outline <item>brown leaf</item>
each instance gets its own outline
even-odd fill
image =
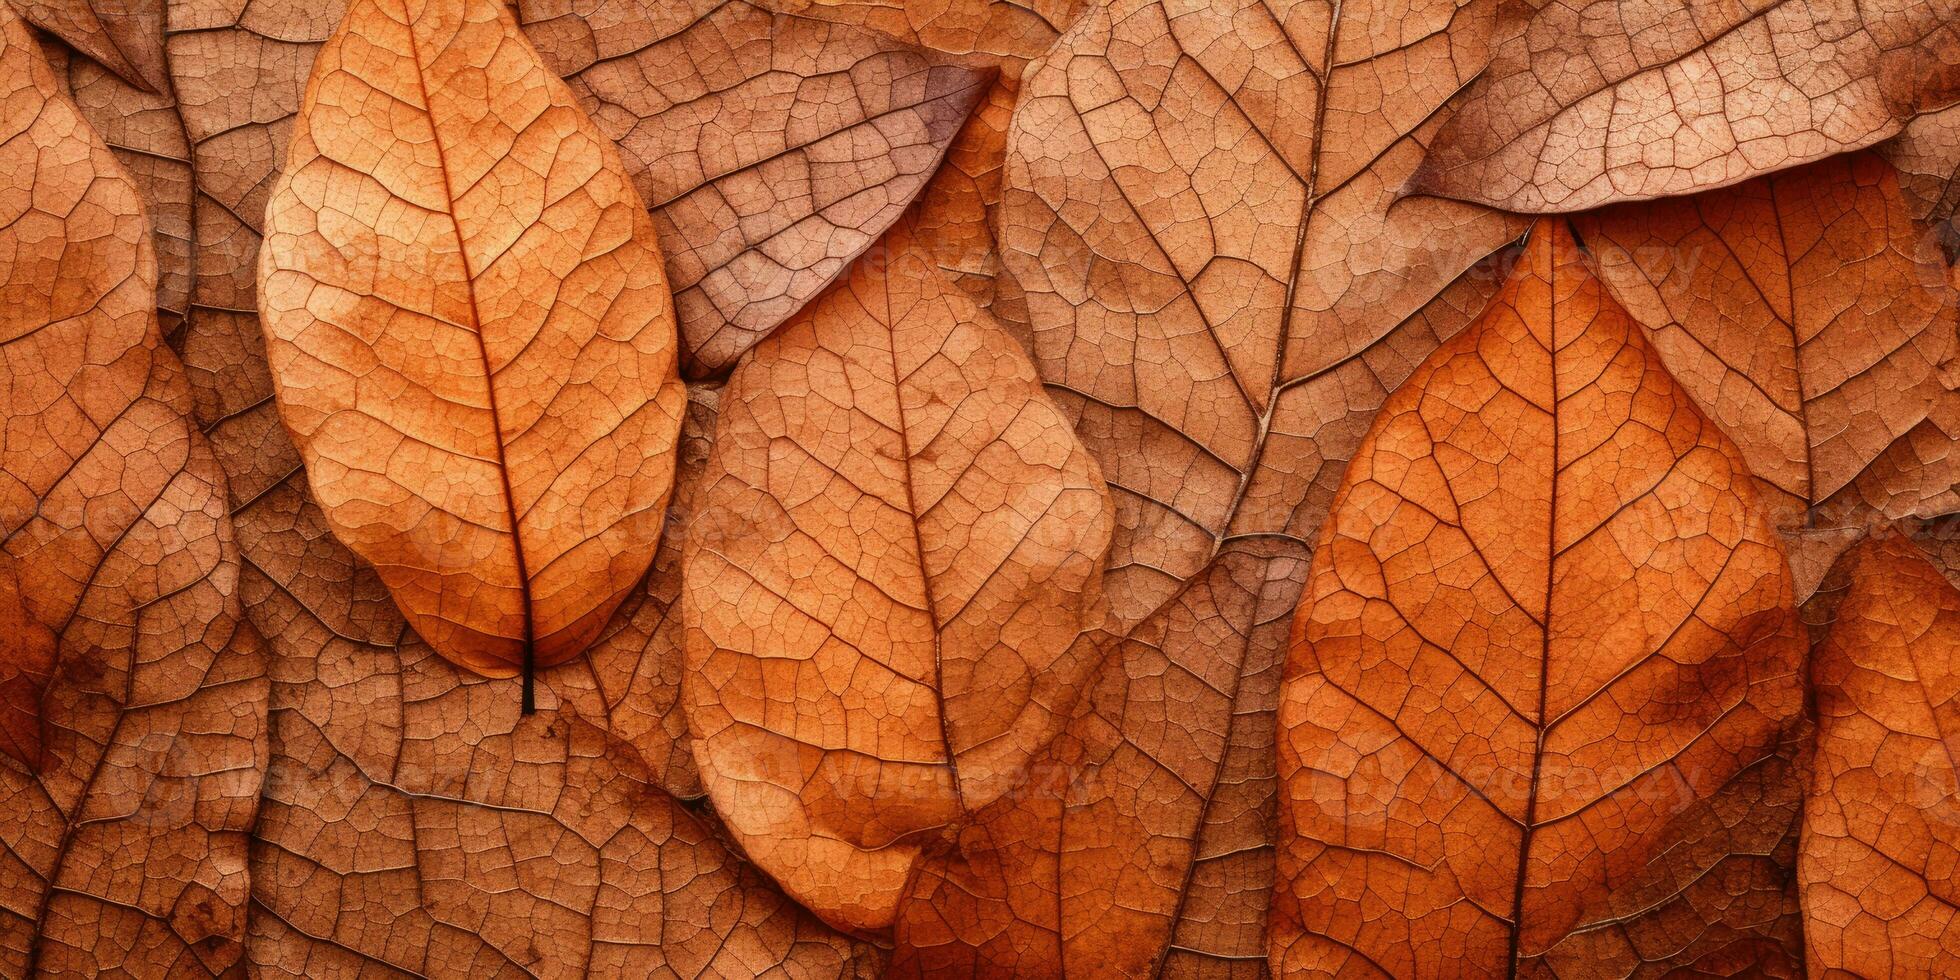
[[[755,349],[728,381],[697,518],[686,544],[683,603],[688,665],[682,696],[706,788],[739,844],[792,895],[830,921],[864,931],[888,927],[923,842],[1013,788],[1028,760],[1058,729],[1090,662],[1075,641],[1102,617],[1100,570],[1110,533],[1110,512],[1099,470],[1045,394],[1024,352],[915,250],[904,222],[888,235],[879,254]]]
[[[1799,868],[1807,950],[1813,975],[1934,976],[1949,974],[1960,953],[1954,911],[1960,900],[1944,858],[1960,841],[1960,781],[1955,762],[1960,745],[1960,591],[1903,535],[1883,530],[1852,549],[1833,571],[1848,584],[1826,633],[1812,655],[1811,674],[1818,721]]]
[[[876,240],[923,188],[961,124],[985,94],[991,73],[945,55],[909,47],[874,32],[765,11],[743,0],[608,5],[600,0],[521,0],[523,21],[551,67],[565,77],[604,133],[618,141],[655,219],[668,264],[691,379],[725,371],[750,347],[802,307]]]
[[[254,819],[266,752],[264,646],[242,617],[223,477],[207,444],[187,422],[191,399],[182,368],[162,342],[152,304],[156,264],[136,187],[69,101],[19,18],[0,8],[0,168],[21,192],[0,200],[0,354],[7,380],[0,408],[0,563],[7,577],[0,623],[7,635],[6,760],[0,760],[0,974],[183,976],[223,974],[237,962],[245,927],[247,837]]]
[[[1639,329],[1588,270],[1562,220],[1537,226],[1521,264],[1487,312],[1432,356],[1388,402],[1347,472],[1315,557],[1279,696],[1280,848],[1270,951],[1274,972],[1291,975],[1657,975],[1665,971],[1792,976],[1801,972],[1791,875],[1800,787],[1793,759],[1803,732],[1802,637],[1779,539],[1758,506],[1739,453],[1671,379]]]
[[[1026,292],[1038,370],[1110,481],[1117,519],[1106,583],[1117,637],[1056,747],[1034,760],[1024,788],[990,807],[922,866],[897,923],[896,973],[1016,970],[1028,975],[1249,970],[1263,956],[1265,907],[1271,882],[1272,709],[1285,626],[1304,578],[1309,546],[1342,467],[1381,401],[1433,347],[1472,318],[1496,285],[1478,263],[1522,232],[1521,220],[1439,199],[1395,200],[1448,100],[1477,70],[1506,18],[1498,3],[1369,11],[1349,3],[1332,26],[1325,6],[1304,2],[1235,11],[1126,0],[1089,10],[1027,74],[1010,134],[999,229],[1007,271]]]
[[[288,164],[268,206],[260,303],[280,412],[308,466],[309,482],[335,534],[375,567],[418,633],[446,658],[494,677],[551,665],[581,654],[650,564],[671,489],[684,392],[677,378],[673,311],[652,226],[613,148],[550,74],[498,0],[408,5],[401,18],[378,0],[354,0],[338,33],[320,51],[296,127]]]
[[[165,0],[7,0],[30,23],[47,31],[121,78],[126,83],[152,94],[168,93],[169,83],[164,54]]]
[[[1564,0],[1545,4],[1525,30],[1505,44],[1438,138],[1410,188],[1524,212],[1580,211],[1608,203],[1698,192],[1869,145],[1896,134],[1914,116],[1960,101],[1960,6],[1952,0],[1911,0],[1881,4],[1784,0],[1689,0],[1679,3],[1640,3],[1623,0]]]
[[[1892,169],[1871,153],[1839,157],[1695,197],[1615,207],[1575,219],[1578,232],[1598,256],[1599,274],[1619,301],[1644,325],[1681,386],[1737,442],[1779,527],[1855,526],[1910,515],[1929,516],[1960,508],[1960,454],[1952,449],[1960,429],[1960,322],[1943,261],[1914,224]]]

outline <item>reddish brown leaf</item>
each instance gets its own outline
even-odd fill
[[[1058,729],[1090,662],[1075,641],[1102,617],[1100,574],[1111,518],[1099,470],[1046,396],[1024,352],[913,249],[907,222],[888,234],[881,262],[860,262],[847,279],[753,351],[728,381],[697,518],[687,541],[683,603],[688,666],[682,693],[705,786],[740,845],[793,895],[830,921],[865,931],[888,927],[924,842],[1014,788],[1028,760]]]
[[[1786,563],[1736,450],[1671,379],[1639,329],[1589,272],[1562,220],[1538,225],[1520,265],[1488,311],[1426,361],[1386,405],[1348,470],[1316,552],[1280,694],[1280,874],[1270,938],[1272,969],[1285,975],[1502,976],[1717,974],[1797,975],[1801,963],[1791,877],[1800,787],[1793,760],[1803,730],[1802,641]]]
[[[912,48],[870,31],[769,12],[742,0],[611,5],[595,0],[521,0],[526,29],[555,71],[565,76],[604,133],[618,141],[653,212],[667,261],[691,378],[723,372],[746,350],[803,306],[876,240],[923,188],[964,120],[986,93],[990,73],[948,56]]]
[[[286,168],[268,206],[259,298],[281,416],[307,463],[311,487],[336,535],[374,566],[419,634],[446,658],[494,677],[548,665],[576,657],[591,642],[651,562],[671,488],[684,392],[677,378],[673,311],[652,226],[614,150],[543,64],[498,0],[410,4],[400,13],[380,0],[356,0],[316,61]]]
[[[0,974],[184,976],[223,974],[237,963],[245,928],[247,836],[255,815],[266,751],[264,649],[242,617],[223,477],[207,444],[187,422],[191,398],[181,365],[162,343],[152,302],[156,265],[136,186],[65,96],[20,19],[0,8],[0,165],[16,192],[0,195],[0,358],[5,362],[0,447],[0,563],[8,580],[0,605],[7,650],[4,738],[13,758],[0,761]]]
[[[1477,264],[1523,231],[1520,220],[1443,200],[1395,200],[1449,98],[1477,71],[1505,18],[1499,3],[1371,8],[1298,3],[1231,9],[1127,0],[1089,10],[1028,73],[1010,132],[1000,226],[1005,267],[1026,293],[1038,370],[1110,480],[1117,518],[1106,585],[1116,638],[1060,740],[1033,763],[1024,788],[989,807],[923,864],[897,921],[894,971],[1132,975],[1257,969],[1271,879],[1272,709],[1287,616],[1299,596],[1309,546],[1341,468],[1382,398],[1440,341],[1468,322],[1496,286]]]
[[[1911,218],[1892,169],[1871,153],[1840,157],[1694,197],[1611,208],[1576,219],[1578,231],[1598,257],[1599,274],[1619,301],[1645,326],[1682,387],[1737,441],[1779,528],[1853,526],[1883,519],[1960,510],[1960,335],[1960,316],[1943,261]]]
[[[164,52],[165,0],[7,0],[29,22],[49,32],[132,85],[151,94],[167,93],[169,84]]]
[[[1554,0],[1496,54],[1458,113],[1441,131],[1411,188],[1524,212],[1579,211],[1604,204],[1702,191],[1875,143],[1895,134],[1914,116],[1960,100],[1960,8],[1953,0],[1915,0],[1878,4],[1797,0],[1690,0],[1678,3],[1640,3],[1623,0]]]
[[[1817,713],[1817,735],[1799,865],[1807,951],[1812,975],[1948,976],[1960,958],[1960,937],[1954,912],[1960,903],[1948,857],[1960,843],[1960,601],[1960,592],[1903,536],[1887,531],[1859,544],[1833,570],[1848,586],[1812,659],[1811,674]]]

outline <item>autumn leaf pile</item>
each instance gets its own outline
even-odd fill
[[[1438,0],[4,0],[0,36],[0,976],[1355,977],[1960,976],[1960,232],[1960,6],[1948,0]]]

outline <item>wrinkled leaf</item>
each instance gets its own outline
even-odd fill
[[[1263,957],[1265,908],[1271,882],[1272,708],[1286,623],[1304,578],[1309,546],[1341,468],[1382,399],[1436,344],[1468,322],[1496,286],[1480,263],[1522,232],[1521,220],[1435,198],[1395,200],[1448,100],[1476,71],[1508,17],[1499,4],[1340,6],[1337,25],[1324,5],[1302,2],[1238,10],[1127,0],[1087,11],[1028,72],[1010,132],[999,230],[1007,272],[1026,292],[1037,369],[1109,479],[1117,518],[1106,582],[1114,639],[1060,739],[1031,764],[1023,789],[990,806],[923,863],[896,922],[895,973],[1016,970],[1032,975],[1254,970]]]
[[[497,0],[409,4],[402,18],[379,0],[357,0],[316,60],[285,171],[268,204],[260,302],[280,413],[308,466],[309,484],[335,534],[375,567],[418,633],[446,658],[494,677],[559,663],[581,654],[650,564],[673,482],[676,438],[686,397],[677,377],[673,311],[652,226],[614,150],[548,71]]]
[[[521,0],[522,20],[552,69],[565,76],[604,134],[618,141],[653,216],[667,259],[690,378],[723,373],[746,350],[802,307],[877,239],[924,187],[962,123],[986,93],[991,73],[948,56],[907,46],[871,31],[767,11],[742,0],[609,4],[593,0]]]
[[[1813,653],[1810,673],[1817,710],[1817,736],[1799,866],[1807,950],[1813,975],[1839,970],[1858,976],[1935,976],[1950,971],[1960,952],[1954,912],[1960,903],[1947,859],[1960,840],[1960,592],[1909,540],[1887,530],[1852,548],[1834,571],[1846,587],[1823,639]]]
[[[1897,133],[1913,117],[1960,100],[1960,6],[1952,0],[1905,0],[1881,4],[1800,0],[1690,0],[1676,4],[1619,0],[1558,0],[1545,5],[1528,26],[1501,49],[1436,140],[1411,189],[1527,212],[1578,211],[1609,203],[1697,192],[1870,145]]]
[[[169,84],[164,52],[165,0],[7,0],[30,23],[47,31],[133,86],[152,94],[167,93]]]
[[[1540,223],[1514,276],[1479,320],[1432,355],[1388,402],[1348,470],[1316,552],[1279,695],[1280,870],[1270,942],[1273,971],[1287,975],[1655,976],[1667,971],[1793,976],[1801,972],[1792,878],[1800,784],[1793,759],[1803,732],[1802,637],[1784,557],[1737,451],[1672,380],[1640,330],[1588,271],[1562,221]]]
[[[1575,219],[1577,230],[1598,258],[1599,274],[1619,301],[1644,325],[1679,383],[1739,446],[1779,527],[1853,526],[1887,518],[1926,516],[1960,509],[1960,335],[1960,315],[1941,259],[1910,216],[1893,170],[1871,153],[1836,158],[1694,197],[1609,208]]]
[[[791,894],[834,923],[866,931],[888,927],[924,841],[1014,788],[1028,760],[1059,728],[1089,662],[1075,641],[1101,618],[1101,568],[1112,521],[1100,472],[1042,389],[1024,351],[911,248],[910,228],[903,222],[886,238],[881,262],[865,262],[739,364],[722,395],[717,436],[686,547],[683,600],[687,662],[682,695],[705,786],[741,847]]]
[[[0,759],[0,974],[184,976],[223,974],[238,961],[245,925],[247,837],[254,819],[266,752],[264,646],[242,617],[223,477],[207,444],[186,421],[191,402],[182,367],[162,342],[152,302],[156,263],[136,187],[66,97],[20,19],[0,8],[0,167],[14,190],[0,196],[0,359],[4,359],[4,434],[0,434],[0,593],[9,675],[1,681],[10,758]]]

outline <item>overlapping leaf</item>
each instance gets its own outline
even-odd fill
[[[1033,763],[1023,789],[992,805],[922,866],[897,920],[894,970],[1120,974],[1245,969],[1260,960],[1271,870],[1272,708],[1286,621],[1304,579],[1309,547],[1341,467],[1382,399],[1435,345],[1473,317],[1496,286],[1479,263],[1523,231],[1519,220],[1450,201],[1396,198],[1452,95],[1474,75],[1509,16],[1495,2],[1437,6],[1207,5],[1126,1],[1088,10],[1028,72],[1010,133],[999,230],[1007,272],[1025,289],[1038,370],[1110,480],[1117,518],[1107,582],[1115,639],[1061,739]]]
[[[763,9],[743,0],[608,5],[594,0],[521,0],[522,19],[552,68],[566,78],[605,134],[618,141],[654,214],[673,286],[690,378],[726,371],[739,355],[803,306],[877,239],[923,188],[964,120],[986,94],[990,73],[948,56],[910,47],[873,32]]]
[[[674,445],[684,408],[673,311],[652,226],[614,150],[541,61],[497,0],[388,6],[379,0],[357,0],[317,59],[285,169],[268,206],[259,298],[281,416],[307,462],[310,485],[336,535],[374,566],[419,634],[445,657],[492,676],[559,663],[583,652],[652,561],[674,475]]]
[[[0,615],[7,646],[0,691],[8,758],[0,759],[0,971],[10,975],[218,975],[236,965],[246,929],[247,851],[266,754],[265,647],[242,616],[223,476],[207,444],[189,423],[190,395],[182,368],[162,341],[152,301],[156,264],[137,188],[65,96],[20,19],[0,7],[0,169],[11,183],[0,199],[0,358],[5,361],[4,432],[0,439]]]
[[[8,0],[24,19],[61,39],[131,85],[153,94],[167,93],[168,85],[163,39],[166,0]]]
[[[682,693],[705,786],[742,848],[795,896],[831,921],[866,931],[889,926],[924,842],[1015,787],[1029,759],[1058,729],[1091,662],[1078,637],[1102,619],[1101,568],[1112,520],[1099,470],[1043,391],[1024,351],[913,249],[909,221],[888,235],[878,262],[867,261],[738,365],[722,395],[719,429],[686,549],[683,604],[688,666]]]
[[[1950,973],[1960,956],[1954,916],[1960,901],[1944,857],[1960,845],[1960,631],[1960,592],[1906,537],[1887,530],[1853,548],[1834,571],[1846,588],[1810,664],[1817,714],[1817,741],[1805,813],[1800,865],[1807,952],[1813,973],[1841,972],[1861,976],[1936,976]]]
[[[1680,383],[1738,444],[1781,528],[1855,525],[1879,519],[1934,515],[1960,508],[1960,332],[1960,317],[1941,257],[1911,216],[1892,168],[1870,153],[1843,156],[1694,197],[1609,208],[1577,219],[1578,230],[1599,258],[1599,273],[1619,301],[1646,327]]]
[[[1951,0],[1908,0],[1880,4],[1802,0],[1690,0],[1680,3],[1638,3],[1625,0],[1553,0],[1496,54],[1458,113],[1442,130],[1412,188],[1523,212],[1578,211],[1609,203],[1702,191],[1876,143],[1895,134],[1916,115],[1960,102],[1960,7]]]
[[[1669,971],[1794,976],[1802,969],[1792,878],[1800,784],[1794,761],[1803,729],[1802,637],[1779,539],[1757,502],[1739,452],[1674,384],[1642,332],[1588,271],[1562,221],[1540,223],[1512,280],[1478,321],[1436,352],[1389,401],[1348,471],[1316,553],[1279,696],[1280,874],[1271,926],[1271,968],[1285,975],[1483,976],[1656,975]]]

